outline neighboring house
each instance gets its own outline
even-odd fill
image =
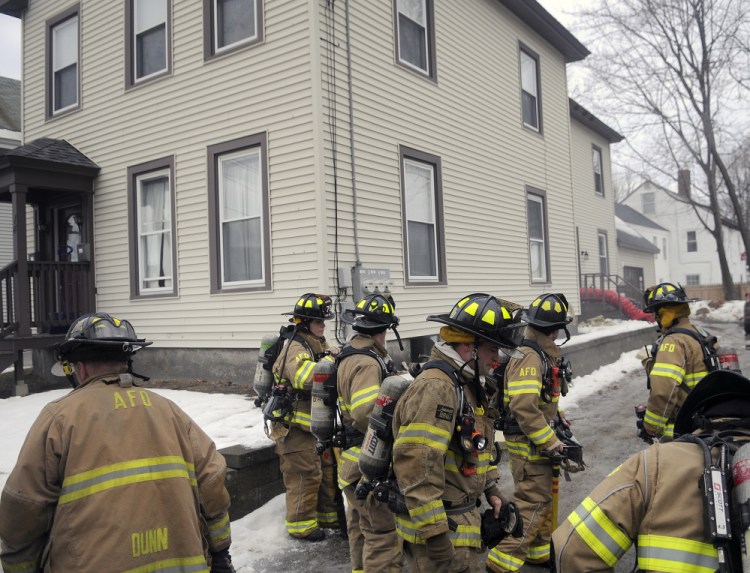
[[[656,280],[655,267],[655,258],[667,255],[666,246],[668,242],[669,232],[633,209],[618,202],[615,206],[618,254],[622,266],[621,273],[625,282],[624,294],[640,305],[645,288],[663,280]],[[657,245],[663,245],[663,251]]]
[[[596,232],[588,228],[577,249],[573,207],[588,205],[587,221],[607,220],[605,258],[613,257],[614,222],[608,148],[613,133],[586,120],[576,127],[566,91],[566,64],[586,58],[588,50],[534,0],[474,0],[457,6],[453,0],[398,0],[371,2],[125,0],[125,11],[94,0],[0,0],[0,12],[24,19],[24,149],[0,164],[0,174],[16,174],[16,187],[0,187],[0,198],[21,201],[21,191],[38,206],[40,257],[77,277],[67,290],[82,288],[73,304],[35,310],[49,327],[62,328],[72,314],[95,308],[131,319],[139,334],[156,342],[143,356],[161,357],[175,375],[246,376],[262,335],[276,331],[301,292],[332,292],[343,308],[368,289],[391,290],[397,302],[401,336],[413,342],[436,335],[437,325],[425,321],[426,314],[447,312],[462,294],[484,290],[525,304],[543,291],[564,292],[578,306],[578,250],[590,249],[590,264],[597,260]],[[21,164],[47,171],[34,183],[20,183]],[[65,189],[54,190],[60,174],[74,175]],[[590,167],[595,148],[602,152],[600,169]],[[603,194],[604,216],[594,206]],[[343,334],[331,324],[329,338]]]
[[[10,78],[0,77],[0,154],[4,153],[4,150],[13,148],[21,144],[21,82]],[[0,268],[4,267],[13,260],[12,214],[10,205],[0,202]]]
[[[594,279],[599,287],[601,276],[613,277],[607,288],[615,288],[620,269],[616,239],[615,212],[615,195],[612,182],[610,145],[622,141],[623,137],[571,98],[569,103],[571,120],[574,209],[570,212],[559,212],[550,216],[575,224],[578,269],[582,276],[581,286],[590,286]]]
[[[678,282],[687,287],[694,286],[719,285],[723,282],[716,250],[716,241],[700,220],[693,207],[688,201],[690,184],[688,176],[679,177],[680,185],[677,193],[672,192],[649,181],[642,184],[622,202],[646,217],[659,226],[649,233],[642,233],[648,238],[654,237],[662,253],[655,260],[655,282],[667,281]],[[735,284],[747,282],[746,262],[743,258],[744,248],[739,230],[731,221],[725,220],[723,227],[724,244],[732,278]],[[713,217],[708,207],[698,207],[701,217],[713,227]]]

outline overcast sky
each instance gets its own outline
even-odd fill
[[[5,15],[0,15],[0,76],[21,79],[21,60],[20,56],[21,44],[21,32],[20,19],[13,18]],[[538,0],[540,4],[562,23],[568,27],[572,24],[572,20],[566,13],[584,5],[590,5],[592,0]]]

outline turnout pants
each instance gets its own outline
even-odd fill
[[[334,467],[331,452],[327,451],[327,460],[322,460],[323,456],[317,455],[315,451],[316,440],[311,434],[296,427],[291,427],[287,435],[276,440],[276,451],[280,459],[280,466],[286,491],[286,527],[289,534],[294,537],[305,537],[321,526],[331,527],[337,524],[335,496]]]
[[[370,492],[365,500],[357,500],[354,494],[355,485],[351,484],[344,489],[344,494],[347,499],[347,524],[348,530],[352,573],[402,573],[402,539],[396,532],[395,517],[386,504],[376,501]]]
[[[523,536],[519,538],[507,537],[489,552],[486,563],[488,570],[497,573],[516,572],[527,562],[531,564],[539,564],[550,560],[550,545],[552,529],[552,465],[548,462],[528,461],[521,457],[511,455],[511,468],[515,486],[513,500],[520,510],[524,525]]]

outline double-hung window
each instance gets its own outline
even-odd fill
[[[432,79],[436,79],[434,39],[434,15],[433,0],[394,0],[395,29],[397,60],[400,64]]]
[[[547,219],[546,198],[543,192],[537,192],[527,191],[527,225],[529,245],[531,283],[549,282],[549,254],[547,234]]]
[[[697,252],[698,248],[697,241],[697,235],[695,231],[687,231],[687,252]]]
[[[129,63],[128,77],[130,85],[161,75],[169,71],[171,62],[170,0],[129,0],[129,17],[128,54],[127,62]]]
[[[204,17],[205,57],[208,58],[230,52],[248,45],[259,43],[263,40],[263,0],[204,0]]]
[[[521,85],[521,91],[523,124],[528,127],[536,131],[541,131],[539,90],[539,57],[523,47],[520,51]]]
[[[135,298],[159,295],[176,295],[176,248],[173,231],[174,225],[173,158],[169,157],[133,167],[128,169],[129,191],[129,205],[133,239],[131,243],[131,296]]]
[[[48,61],[48,117],[79,108],[79,87],[80,83],[79,62],[79,8],[76,6],[48,22],[48,49],[47,53]]]
[[[208,147],[209,175],[209,211],[211,250],[211,278],[212,292],[242,289],[247,290],[266,290],[270,288],[270,247],[268,183],[266,169],[266,135],[262,134]]]
[[[604,195],[603,167],[602,156],[602,152],[600,148],[594,145],[592,148],[592,152],[593,168],[595,188],[595,193],[602,196]]]
[[[642,208],[644,214],[653,214],[655,211],[655,197],[653,192],[644,192],[641,197],[642,199]]]
[[[406,284],[445,284],[445,257],[442,206],[441,173],[440,158],[405,147],[400,147],[401,165],[402,199],[404,218],[403,230],[405,239],[404,251],[406,263]]]
[[[608,243],[608,236],[606,231],[598,231],[597,235],[598,237],[598,244],[600,267],[600,273],[604,275],[609,275]]]

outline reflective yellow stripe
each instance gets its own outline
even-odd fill
[[[485,474],[496,466],[491,466],[492,455],[489,453],[480,453],[476,458],[472,458],[472,463],[475,464],[476,473],[479,475]],[[444,464],[445,471],[461,475],[460,468],[463,462],[463,458],[459,459],[455,452],[449,449],[446,453]]]
[[[432,525],[447,520],[447,518],[442,500],[435,500],[416,508],[408,510],[413,526],[420,528],[426,525]]]
[[[295,522],[285,521],[285,523],[288,533],[298,535],[304,534],[317,528],[317,520],[306,520],[304,521]]]
[[[541,381],[533,379],[523,380],[513,381],[508,383],[508,394],[510,397],[525,394],[541,394],[542,385]]]
[[[188,480],[192,486],[197,486],[194,465],[186,462],[181,456],[164,456],[134,460],[109,465],[66,477],[62,485],[61,493],[58,504],[60,505],[120,486],[143,482],[174,478],[183,478]]]
[[[209,527],[209,538],[210,542],[214,543],[221,540],[229,538],[231,533],[229,515],[225,513],[225,516],[218,522],[210,526]]]
[[[567,517],[576,532],[582,539],[600,558],[608,567],[613,567],[631,546],[633,541],[622,531],[617,526],[589,496]]]
[[[328,524],[336,524],[338,521],[338,517],[336,512],[317,512],[317,519],[319,523]]]
[[[374,385],[354,393],[351,398],[350,409],[352,411],[364,405],[374,402],[380,391],[380,385]]]
[[[701,372],[697,372],[690,374],[686,374],[684,382],[689,388],[693,388],[701,379],[707,375],[707,372],[703,371]]]
[[[659,415],[647,409],[644,415],[644,422],[654,427],[662,429],[666,426],[667,418]]]
[[[514,455],[529,461],[549,461],[548,457],[538,454],[537,450],[530,444],[526,442],[506,441],[506,446],[510,455]]]
[[[394,443],[394,446],[409,444],[415,444],[426,445],[436,449],[443,453],[447,451],[449,442],[451,438],[451,432],[439,428],[425,423],[413,423],[406,426],[402,427]]]
[[[651,376],[661,376],[673,379],[679,384],[682,384],[685,374],[685,370],[679,366],[667,363],[656,362],[654,365],[650,373]]]
[[[488,554],[488,560],[507,571],[514,572],[519,570],[524,565],[524,561],[509,554],[498,551],[497,548],[492,548]]]
[[[550,558],[550,553],[551,547],[549,543],[539,545],[531,545],[529,548],[528,559],[538,561],[546,560]]]
[[[697,541],[667,536],[649,535],[638,535],[637,555],[639,568],[646,570],[659,571],[665,573],[714,573],[719,567],[717,550],[713,545]]]
[[[300,365],[295,375],[293,385],[295,389],[304,390],[305,383],[311,378],[316,362],[309,360],[304,360]]]
[[[456,532],[449,531],[449,536],[452,542],[455,547],[471,547],[482,548],[481,532],[479,526],[463,525],[458,525]]]
[[[404,540],[414,544],[420,544],[424,545],[426,542],[421,536],[419,530],[414,527],[410,519],[400,515],[396,515],[396,528],[397,532]]]
[[[156,573],[160,572],[179,573],[190,573],[209,572],[204,556],[201,555],[192,557],[167,559],[128,570],[123,573]]]
[[[554,435],[554,433],[550,426],[546,426],[535,432],[530,433],[528,436],[536,445],[549,441]]]
[[[308,429],[311,427],[311,415],[305,412],[296,410],[292,417],[291,422]]]
[[[29,561],[17,563],[12,564],[5,560],[1,560],[0,563],[2,564],[2,568],[5,573],[35,573],[39,569],[36,565],[36,561]]]

